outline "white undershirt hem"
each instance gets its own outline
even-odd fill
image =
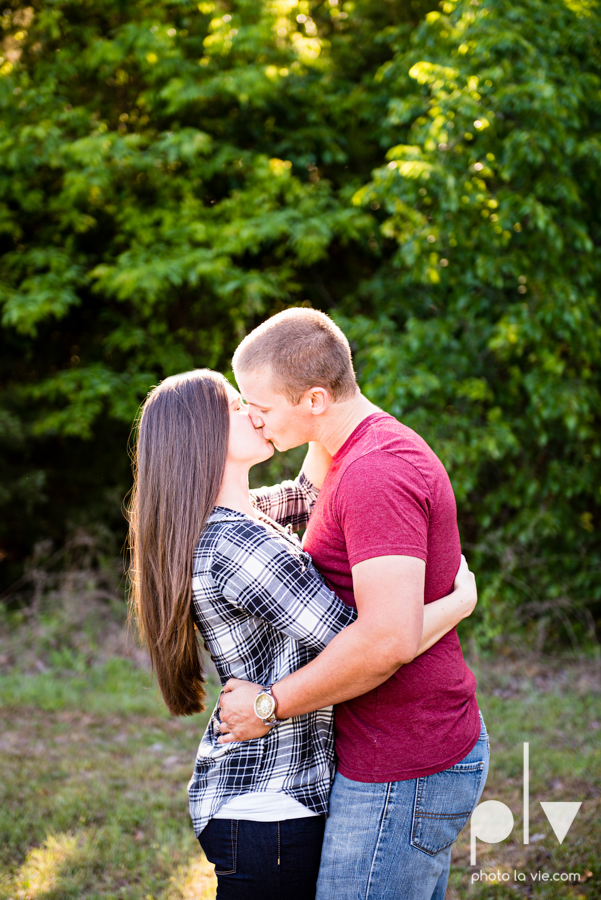
[[[262,822],[285,821],[283,820],[311,817],[318,815],[290,796],[283,792],[267,792],[250,792],[231,798],[220,807],[213,817],[217,819],[230,819]]]

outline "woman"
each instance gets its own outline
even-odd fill
[[[170,377],[150,393],[140,417],[130,521],[133,603],[165,702],[174,715],[189,715],[203,710],[203,676],[196,632],[198,627],[223,683],[234,677],[268,686],[312,660],[357,615],[327,588],[291,529],[304,526],[327,470],[328,458],[312,446],[297,481],[248,493],[248,473],[252,465],[271,457],[274,448],[253,425],[238,394],[221,375],[204,369]],[[285,897],[289,900],[309,900],[314,897],[329,790],[334,767],[332,709],[323,709],[265,728],[265,736],[243,743],[219,744],[219,707],[215,709],[202,739],[189,789],[191,811],[196,834],[208,858],[216,864],[219,900]],[[425,608],[421,653],[472,610],[476,597],[470,573],[463,577],[464,587]]]

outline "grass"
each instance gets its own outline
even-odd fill
[[[122,622],[73,596],[55,613],[0,621],[0,900],[213,900],[215,878],[196,841],[188,818],[186,788],[207,714],[179,720],[168,716],[143,664],[143,656],[125,639]],[[469,825],[455,844],[447,900],[527,898],[590,900],[601,897],[601,682],[597,659],[473,660],[479,683],[478,697],[491,736],[492,764],[483,800],[500,800],[511,808],[515,822],[512,834],[498,845],[477,841],[477,867],[470,867]],[[557,841],[538,801],[584,801],[563,843]],[[522,844],[522,742],[530,742],[530,845]],[[581,880],[569,883],[551,880],[562,873],[577,873]],[[471,881],[479,873],[491,880]]]
[[[186,785],[206,716],[179,720],[168,717],[146,673],[135,668],[130,661],[114,659],[90,668],[88,675],[57,673],[28,675],[12,672],[0,678],[0,765],[3,775],[0,791],[0,899],[5,900],[64,900],[83,897],[93,900],[207,900],[214,896],[214,877],[196,842],[187,813]]]
[[[491,739],[491,767],[482,800],[500,800],[510,808],[514,817],[514,830],[504,842],[494,844],[477,841],[477,866],[470,867],[470,830],[468,825],[453,848],[453,860],[447,900],[528,897],[556,900],[567,898],[592,900],[601,897],[601,683],[598,660],[548,660],[535,662],[476,663],[472,665],[479,678],[478,698]],[[582,805],[563,842],[559,844],[539,801],[582,801]],[[523,844],[523,742],[529,742],[530,768],[530,844]],[[580,876],[570,882],[560,880],[562,875]]]

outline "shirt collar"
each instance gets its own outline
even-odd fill
[[[210,514],[207,520],[207,524],[225,521],[238,521],[242,519],[248,519],[248,516],[241,512],[224,507],[216,506]]]

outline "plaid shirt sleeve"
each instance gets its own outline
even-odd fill
[[[247,519],[223,531],[214,551],[211,572],[215,586],[223,598],[232,606],[262,620],[315,653],[319,653],[341,629],[352,622],[356,613],[329,589],[296,538],[276,534],[263,524]]]
[[[265,515],[284,526],[290,526],[294,532],[306,525],[319,492],[302,471],[294,481],[290,480],[285,481],[271,487],[263,487],[250,491],[251,499],[259,510]]]

